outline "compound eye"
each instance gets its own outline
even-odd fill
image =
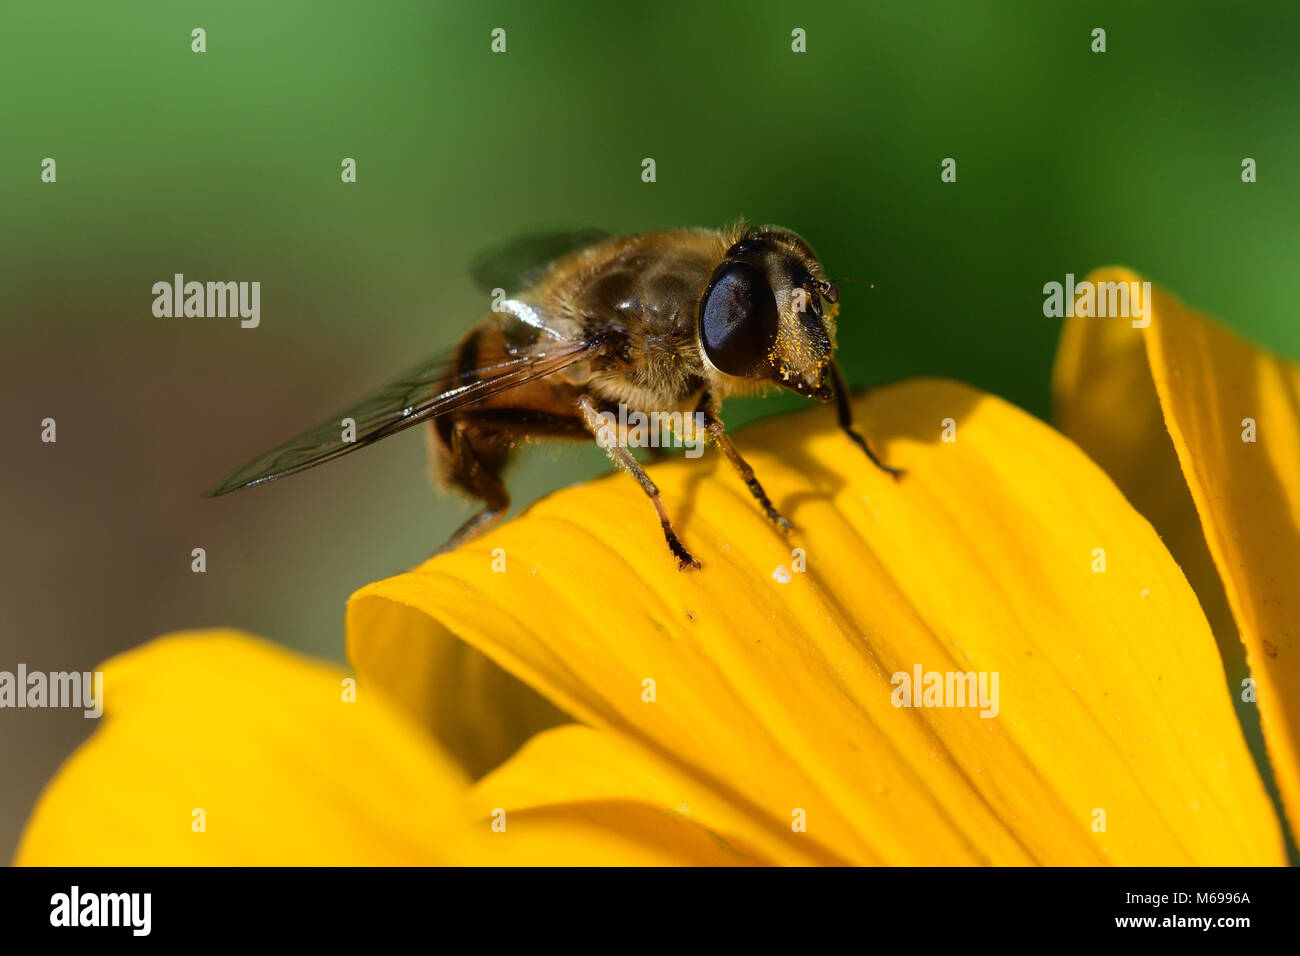
[[[779,319],[775,295],[764,274],[757,268],[745,262],[725,263],[716,271],[702,299],[699,322],[702,343],[709,361],[721,372],[740,377],[758,377],[771,366],[769,356],[776,340]]]

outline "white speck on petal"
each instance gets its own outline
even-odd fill
[[[773,579],[782,584],[789,583],[793,579],[790,571],[785,565],[780,565],[773,571],[772,575]]]

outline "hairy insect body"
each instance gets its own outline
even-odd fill
[[[472,327],[446,359],[424,362],[344,413],[357,420],[357,440],[351,448],[339,444],[330,421],[249,463],[209,493],[220,494],[303,470],[423,421],[429,422],[438,475],[447,483],[482,501],[484,507],[452,536],[444,549],[453,548],[483,532],[505,514],[510,500],[500,475],[519,441],[535,438],[597,439],[613,461],[639,482],[656,509],[667,545],[682,568],[700,566],[677,537],[656,486],[624,444],[608,441],[609,424],[616,409],[624,421],[629,412],[684,422],[696,415],[778,529],[790,528],[724,431],[718,409],[728,395],[776,386],[822,401],[837,400],[841,425],[875,464],[889,472],[852,428],[844,382],[833,362],[834,336],[833,309],[823,311],[822,300],[835,304],[839,296],[806,241],[777,226],[751,229],[742,223],[725,230],[675,229],[624,237],[599,237],[585,232],[581,243],[523,281],[493,313]]]

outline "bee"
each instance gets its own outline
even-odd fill
[[[783,532],[791,529],[723,428],[719,407],[726,397],[775,385],[821,402],[836,401],[839,426],[875,466],[898,478],[901,472],[883,463],[854,428],[845,378],[834,360],[834,318],[840,296],[809,244],[793,231],[773,226],[752,228],[742,222],[725,229],[677,228],[619,237],[591,231],[530,237],[480,259],[472,271],[481,286],[498,289],[499,303],[446,355],[426,360],[329,421],[256,458],[204,494],[217,496],[309,469],[426,421],[441,481],[483,503],[438,552],[451,550],[483,533],[505,516],[511,500],[501,475],[519,442],[533,438],[597,439],[615,465],[633,476],[653,505],[668,548],[681,570],[701,567],[677,535],[656,485],[624,443],[609,440],[608,426],[615,407],[697,421],[740,476],[767,517]],[[522,267],[540,251],[553,258],[545,268]],[[518,288],[509,299],[501,282]]]

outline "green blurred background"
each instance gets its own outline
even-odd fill
[[[689,3],[95,2],[42,2],[0,11],[0,322],[4,435],[1,669],[82,670],[166,630],[232,624],[317,655],[341,659],[343,603],[354,588],[422,561],[469,512],[461,502],[429,492],[422,439],[413,432],[287,482],[209,502],[197,494],[235,466],[344,405],[422,355],[445,347],[488,307],[465,268],[479,250],[536,228],[593,225],[618,233],[679,225],[719,225],[740,215],[797,229],[814,244],[832,274],[862,280],[844,287],[840,350],[851,380],[861,386],[925,373],[963,378],[1046,417],[1058,321],[1042,317],[1042,284],[1113,262],[1132,266],[1266,346],[1300,358],[1293,303],[1300,168],[1297,3]],[[38,789],[93,724],[69,712],[0,712],[0,856],[7,857]],[[262,327],[243,331],[235,319],[154,319],[151,286],[179,271],[192,279],[261,281]],[[537,449],[512,474],[517,505],[605,466],[597,450]],[[729,425],[801,403],[781,398],[729,405]],[[57,419],[58,444],[40,444],[39,422]],[[207,548],[207,574],[190,573],[191,548]],[[358,183],[340,183],[342,158],[357,159]],[[42,158],[56,158],[58,183],[40,182]],[[490,30],[507,30],[507,53],[490,53]],[[1241,160],[1258,160],[1258,183],[1241,183]],[[958,182],[940,182],[942,158],[957,159]],[[1092,28],[1107,29],[1107,53],[1090,52]],[[207,53],[191,53],[192,28],[207,30]],[[807,53],[791,53],[792,28],[807,30]],[[642,158],[656,159],[658,182],[641,182]]]

